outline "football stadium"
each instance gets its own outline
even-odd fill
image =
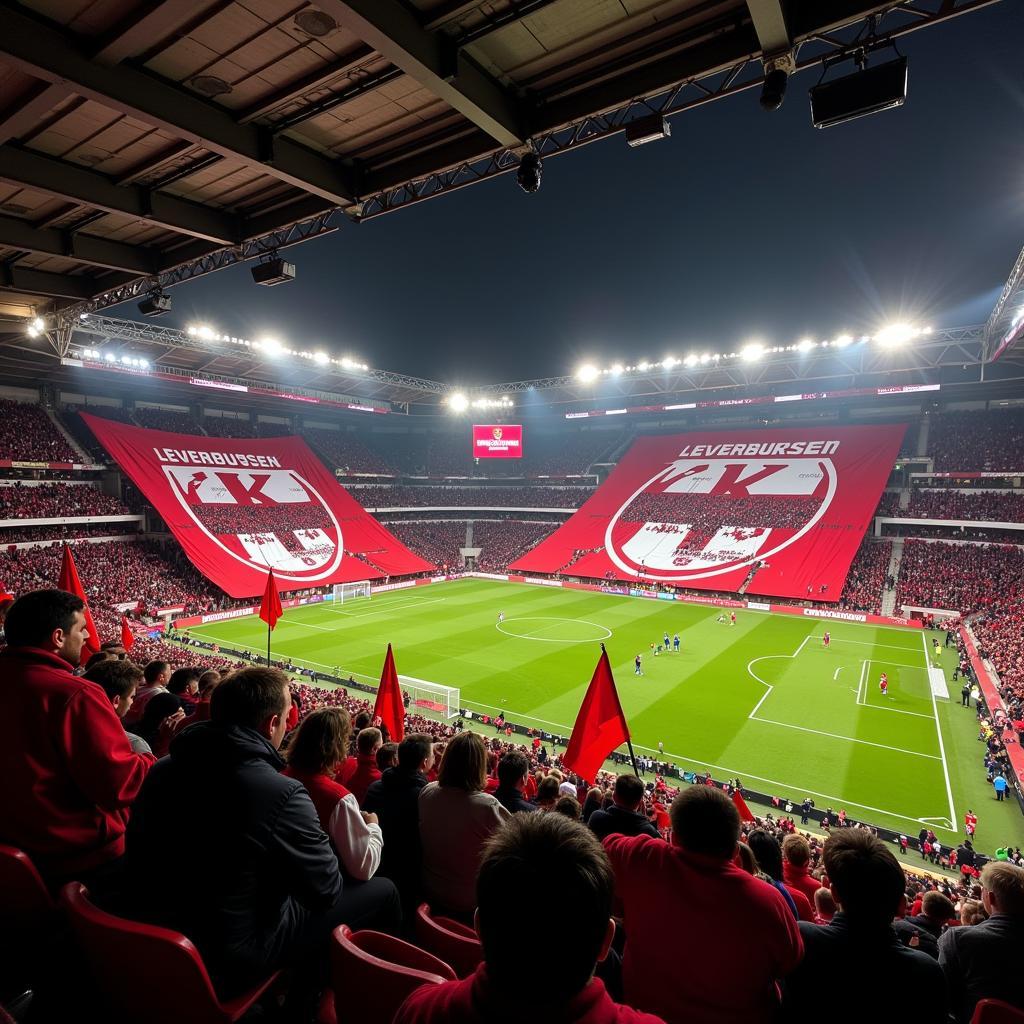
[[[774,1024],[824,1013],[912,1013],[955,1024],[1024,1023],[1024,399],[1024,280],[1018,146],[1020,6],[1009,0],[294,0],[0,0],[0,683],[8,697],[0,762],[0,1021],[269,1021],[293,1024],[543,1021],[597,1024]]]

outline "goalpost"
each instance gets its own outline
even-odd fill
[[[460,710],[460,689],[399,674],[399,680],[402,690],[410,696],[410,702],[406,712],[411,713],[422,713],[428,711],[443,715],[446,720],[456,717]]]
[[[369,599],[371,595],[370,584],[368,580],[344,583],[333,585],[332,596],[334,604],[338,605],[359,598]]]

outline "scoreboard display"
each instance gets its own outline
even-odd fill
[[[502,424],[498,425],[472,425],[472,456],[477,459],[488,458],[515,459],[523,456],[523,425]]]

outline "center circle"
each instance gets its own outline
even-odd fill
[[[555,617],[515,617],[496,624],[498,631],[515,638],[556,643],[585,643],[605,640],[612,636],[612,631],[605,626],[585,620]],[[507,628],[511,623],[522,624],[518,631]]]

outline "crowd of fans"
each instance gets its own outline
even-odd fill
[[[747,529],[798,529],[806,524],[814,515],[821,503],[818,498],[791,496],[782,501],[772,496],[755,496],[738,498],[701,494],[663,492],[644,492],[632,501],[623,512],[622,520],[628,522],[647,522],[691,525],[693,532],[703,538],[710,538],[725,526]]]
[[[253,438],[257,436],[256,424],[250,419],[246,418],[223,416],[203,416],[202,427],[206,435],[230,438]]]
[[[205,432],[200,421],[192,413],[148,406],[138,406],[133,410],[132,418],[137,425],[147,428],[170,432],[189,434],[201,434]]]
[[[25,527],[0,527],[0,548],[10,544],[29,542],[71,541],[77,539],[135,534],[140,532],[140,524],[136,522],[113,522],[89,524],[65,524],[61,522]]]
[[[977,490],[973,489],[953,490],[934,488],[919,488],[912,492],[909,506],[905,511],[888,513],[914,518],[928,518],[998,522],[1024,522],[1024,493],[1018,492]]]
[[[430,507],[464,506],[483,508],[496,507],[577,509],[594,493],[592,488],[572,486],[519,486],[515,487],[497,486],[485,487],[410,485],[372,485],[350,488],[350,493],[365,508]]]
[[[852,563],[840,599],[840,607],[879,614],[882,592],[886,585],[889,567],[892,555],[892,544],[888,541],[876,541],[867,536],[862,542]]]
[[[333,528],[333,524],[325,508],[319,503],[295,502],[275,505],[248,505],[200,503],[192,506],[193,513],[211,533],[223,535],[264,533],[277,534],[284,542],[290,533],[300,530],[327,530]]]
[[[556,524],[507,520],[502,522],[480,521],[474,522],[472,546],[481,549],[476,564],[480,570],[488,572],[503,572],[514,562],[534,547],[556,528]]]
[[[1006,409],[1002,410],[945,412],[933,418],[929,427],[928,448],[936,471],[1019,471],[1024,469],[1024,409]]]
[[[1024,548],[1002,545],[973,545],[967,546],[908,538],[904,545],[897,584],[897,606],[906,605],[965,613],[983,611],[991,606],[1014,600],[1024,594]]]
[[[957,526],[951,524],[945,525],[904,525],[898,521],[885,524],[884,533],[885,537],[909,537],[945,540],[964,540],[979,541],[990,544],[1024,544],[1024,530]]]
[[[81,462],[81,458],[41,406],[0,399],[0,459],[21,461],[75,463]]]
[[[349,431],[337,431],[326,429],[305,428],[302,435],[305,439],[331,466],[346,473],[394,475],[395,471],[385,456],[367,446],[361,438]]]
[[[416,521],[414,522],[393,522],[388,524],[389,530],[408,548],[425,559],[435,564],[445,571],[459,569],[464,565],[460,550],[466,546],[466,523],[462,521]]]
[[[129,514],[127,507],[117,498],[103,493],[91,485],[63,483],[50,483],[35,485],[22,485],[17,483],[11,486],[0,486],[0,519],[39,519],[52,518],[121,515]]]

